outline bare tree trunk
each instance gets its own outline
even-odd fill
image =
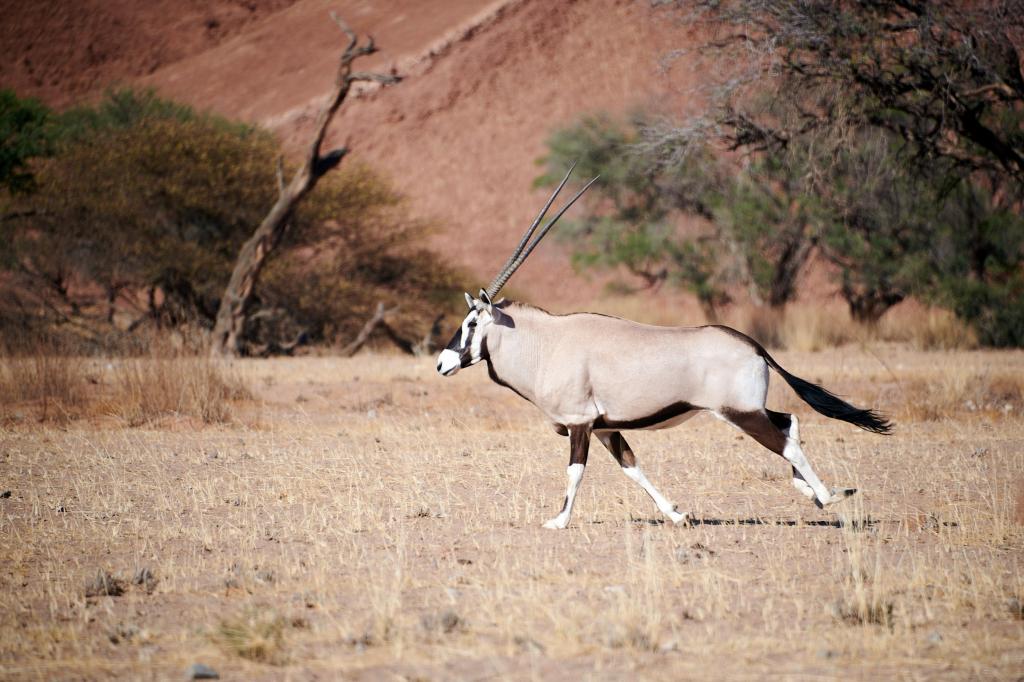
[[[348,151],[344,146],[321,155],[321,147],[329,124],[347,96],[353,83],[359,81],[372,81],[386,85],[399,81],[397,76],[352,71],[352,63],[359,57],[373,54],[377,50],[371,37],[361,46],[354,32],[332,13],[332,18],[350,39],[340,61],[334,89],[318,116],[314,138],[302,164],[289,183],[285,185],[282,165],[278,165],[278,200],[253,234],[241,248],[230,280],[221,300],[211,338],[211,356],[239,354],[242,333],[246,317],[246,308],[266,259],[286,232],[289,220],[297,204],[316,184],[321,177],[339,164]]]
[[[416,345],[399,335],[385,320],[386,315],[397,309],[386,310],[383,302],[379,302],[373,315],[365,324],[355,339],[340,351],[343,356],[351,357],[363,347],[373,333],[379,326],[387,336],[403,353],[416,355]]]
[[[341,356],[350,357],[356,353],[367,341],[378,325],[382,322],[387,311],[383,302],[378,302],[375,312],[362,328],[355,339],[347,345],[341,351]]]

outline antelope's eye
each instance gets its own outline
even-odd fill
[[[469,328],[473,328],[477,326],[477,322],[474,320],[475,321],[470,321],[468,325]]]

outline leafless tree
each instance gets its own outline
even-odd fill
[[[332,12],[331,16],[348,38],[348,43],[340,59],[333,91],[320,111],[316,121],[313,139],[300,166],[290,181],[286,185],[282,163],[278,167],[278,199],[256,230],[241,248],[230,280],[221,300],[211,338],[211,354],[215,356],[238,354],[248,305],[266,259],[287,231],[290,218],[300,200],[313,189],[320,178],[341,163],[348,151],[345,146],[323,153],[321,149],[328,126],[348,95],[354,82],[367,81],[388,85],[399,81],[398,76],[353,71],[353,64],[357,59],[374,53],[377,49],[372,38],[360,45],[357,35]]]
[[[817,135],[839,146],[849,140],[845,132],[864,126],[887,129],[901,138],[923,160],[945,158],[968,170],[993,170],[1024,183],[1024,138],[1019,124],[1024,103],[1024,0],[983,0],[975,3],[956,0],[803,0],[700,0],[679,3],[688,22],[708,38],[700,50],[715,63],[733,65],[730,71],[707,88],[711,114],[671,128],[673,135],[704,138],[710,133],[719,135],[734,149],[783,148],[797,136]]]

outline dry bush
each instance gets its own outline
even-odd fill
[[[839,346],[855,341],[867,338],[871,335],[871,329],[862,324],[854,322],[846,310],[833,307],[804,306],[792,306],[786,309],[781,325],[780,334],[783,347],[789,350],[806,351],[819,351],[825,348]]]
[[[260,663],[275,665],[283,665],[287,660],[285,649],[284,634],[286,622],[283,617],[267,609],[253,608],[233,618],[222,620],[212,639],[229,651],[243,658]]]
[[[945,371],[927,379],[910,379],[902,385],[905,396],[903,411],[905,419],[920,421],[934,421],[965,413],[980,413],[995,417],[1004,417],[1018,415],[1024,407],[1024,377],[1017,374],[989,369],[980,369],[951,364]]]
[[[737,308],[727,322],[769,347],[788,350],[813,352],[850,343],[887,342],[907,343],[919,350],[975,350],[979,345],[976,333],[952,313],[942,309],[925,307],[911,302],[893,308],[874,326],[854,320],[845,306],[835,304],[817,305],[791,305],[782,310],[765,307]]]
[[[976,333],[950,311],[907,304],[896,308],[884,317],[879,326],[879,336],[884,340],[910,343],[917,350],[968,350],[977,348],[979,344]]]
[[[64,421],[81,415],[86,405],[86,362],[79,356],[65,352],[49,344],[45,344],[30,354],[16,356],[7,354],[0,363],[0,404],[6,414],[16,406],[23,406],[34,411],[40,421]]]
[[[894,604],[886,583],[887,574],[883,564],[883,544],[876,543],[871,531],[871,517],[865,510],[863,496],[854,496],[839,513],[841,520],[841,535],[847,564],[845,577],[842,583],[842,596],[833,606],[833,616],[838,620],[851,625],[881,625],[891,629],[894,625]]]
[[[803,351],[816,351],[870,338],[871,329],[853,321],[845,310],[834,306],[790,306],[784,309],[774,309],[766,307],[757,307],[737,310],[731,323],[764,345],[773,348]]]
[[[194,417],[207,424],[228,422],[232,419],[231,401],[247,399],[252,396],[241,378],[224,363],[204,357],[153,357],[122,360],[113,365],[113,381],[112,394],[107,403],[106,412],[123,420],[131,426],[137,426],[166,417]]]

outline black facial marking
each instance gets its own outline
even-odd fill
[[[462,346],[461,341],[462,329],[461,331],[461,325],[449,342],[446,347],[446,350],[459,351]]]

